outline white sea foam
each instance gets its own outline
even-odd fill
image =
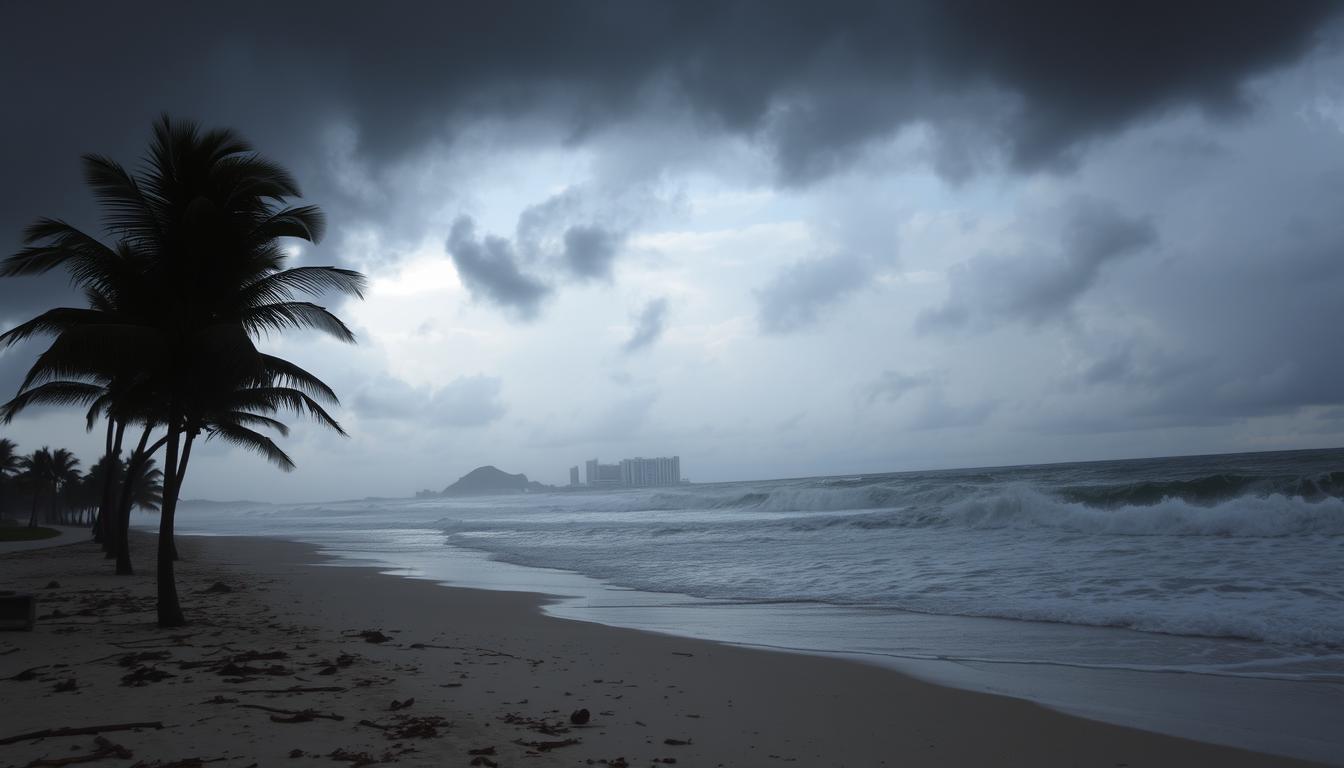
[[[335,542],[352,549],[378,545],[399,552],[421,540],[398,532],[437,530],[448,543],[520,565],[569,570],[622,587],[730,601],[799,601],[955,615],[1000,617],[1193,636],[1248,638],[1292,649],[1344,648],[1344,501],[1338,494],[1344,451],[1321,456],[1234,460],[1221,458],[744,483],[637,490],[285,506],[244,505],[238,518],[217,507],[200,511],[217,531],[239,521],[236,532],[247,532],[262,519],[269,530]],[[190,509],[179,525],[191,525]]]

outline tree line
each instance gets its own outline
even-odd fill
[[[28,454],[18,454],[16,443],[0,437],[0,518],[9,517],[20,520],[26,517],[28,527],[34,527],[44,523],[76,526],[96,524],[106,475],[110,472],[112,482],[119,485],[125,481],[126,463],[118,457],[104,456],[84,473],[80,471],[80,461],[68,450],[43,447]],[[129,480],[131,489],[128,499],[132,508],[156,512],[162,504],[162,472],[151,457]]]
[[[148,152],[134,172],[100,154],[82,156],[84,179],[102,209],[105,240],[59,219],[42,217],[24,231],[24,248],[0,262],[0,277],[23,277],[62,269],[83,298],[82,306],[55,307],[0,334],[0,349],[41,337],[51,340],[24,377],[17,394],[0,408],[0,422],[7,423],[29,407],[80,407],[88,430],[102,429],[105,451],[90,491],[98,504],[92,515],[94,535],[115,558],[117,574],[133,573],[127,531],[139,479],[158,472],[159,524],[156,558],[157,612],[160,627],[184,625],[174,574],[174,525],[178,499],[196,441],[219,440],[257,453],[287,472],[295,464],[268,433],[287,436],[289,427],[277,417],[291,413],[346,435],[326,409],[339,403],[336,393],[315,375],[255,346],[261,335],[310,328],[352,344],[355,336],[338,317],[313,300],[327,295],[362,297],[366,280],[359,272],[330,266],[287,267],[289,241],[319,242],[325,222],[317,206],[289,204],[302,193],[289,172],[261,155],[231,129],[202,130],[197,124],[163,116],[154,123]],[[60,510],[62,489],[73,483],[71,456],[42,449],[14,464],[19,477],[27,477],[34,462],[31,502]]]

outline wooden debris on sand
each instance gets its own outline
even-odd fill
[[[141,729],[145,728],[160,729],[164,728],[163,723],[158,721],[152,722],[139,722],[77,727],[64,727],[47,729],[0,739],[0,745],[6,745],[31,740],[47,738],[98,734],[104,732]]]

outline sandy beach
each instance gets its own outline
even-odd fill
[[[1069,717],[1023,701],[944,688],[860,663],[730,646],[546,617],[538,609],[545,596],[460,589],[380,574],[370,567],[326,567],[310,546],[268,539],[183,537],[179,579],[190,627],[161,631],[154,626],[152,573],[118,579],[90,542],[0,555],[0,579],[9,588],[39,595],[37,630],[0,634],[0,766],[54,766],[89,761],[103,766],[440,765],[772,766],[1258,766],[1307,764]],[[129,724],[141,727],[26,738],[25,733]],[[152,546],[141,536],[135,546],[143,567]]]

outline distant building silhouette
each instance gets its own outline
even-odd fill
[[[680,483],[680,463],[679,456],[668,457],[623,459],[620,463],[621,484],[627,487],[646,487],[676,485]]]
[[[681,483],[680,456],[651,458],[638,457],[623,459],[617,464],[602,464],[595,458],[587,461],[585,467],[585,484],[589,487],[599,488],[622,487],[651,487],[676,485]],[[574,466],[571,470],[571,483],[577,486],[578,468]]]
[[[578,466],[572,466],[569,471],[570,481],[569,483],[572,488],[580,485],[580,475]]]

